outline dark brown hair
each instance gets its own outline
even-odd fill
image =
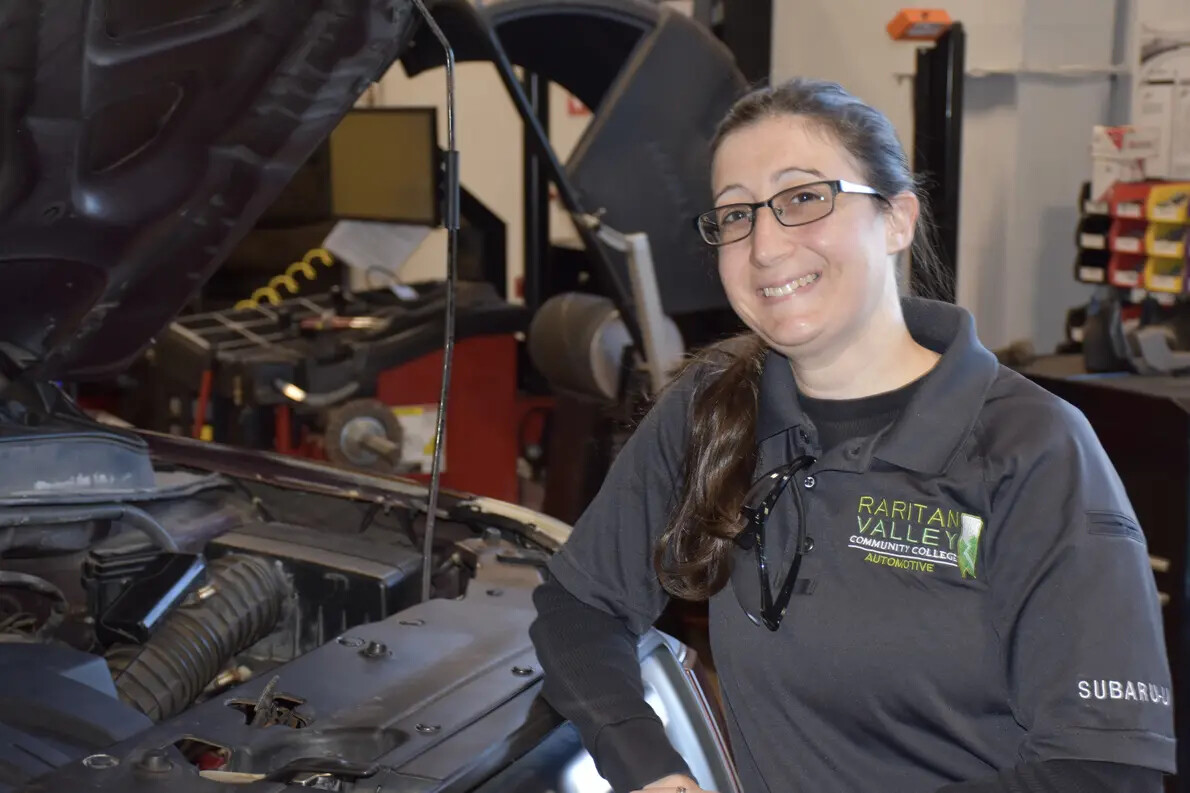
[[[727,563],[732,538],[740,530],[739,511],[756,471],[757,459],[755,436],[759,382],[768,345],[751,332],[718,345],[689,361],[684,375],[697,366],[698,371],[678,501],[654,551],[654,564],[664,589],[676,598],[704,600],[724,587],[729,574]],[[757,89],[740,99],[721,122],[711,145],[712,156],[728,134],[768,118],[786,115],[802,117],[820,127],[848,151],[862,171],[868,185],[887,198],[908,191],[917,194],[922,205],[912,250],[913,266],[937,277],[940,271],[931,241],[932,230],[928,209],[894,129],[887,117],[831,82],[797,79],[779,85]]]

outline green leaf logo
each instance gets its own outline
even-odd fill
[[[957,553],[960,572],[963,578],[976,578],[976,566],[980,536],[984,525],[983,518],[962,512],[961,517],[961,532],[958,543]]]

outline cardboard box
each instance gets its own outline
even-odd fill
[[[1093,158],[1102,158],[1132,160],[1141,160],[1155,156],[1160,152],[1161,136],[1160,129],[1139,124],[1112,126],[1097,125],[1092,128],[1091,153]]]
[[[1139,126],[1108,126],[1096,125],[1092,131],[1091,145],[1092,165],[1090,201],[1104,201],[1113,184],[1144,181],[1146,172],[1145,159],[1157,156],[1160,151],[1161,135],[1159,129]]]
[[[1134,65],[1132,121],[1135,125],[1156,128],[1160,136],[1157,155],[1145,159],[1145,174],[1148,179],[1171,179],[1190,178],[1190,58],[1190,4],[1186,4],[1184,11],[1138,18],[1135,35],[1139,62]]]
[[[1154,151],[1143,159],[1146,178],[1157,179],[1171,178],[1171,160],[1174,94],[1175,85],[1171,84],[1147,84],[1141,87],[1137,99],[1134,123],[1142,125],[1156,133]]]
[[[1097,157],[1092,161],[1090,203],[1109,201],[1112,188],[1118,183],[1131,183],[1144,181],[1144,173],[1143,160],[1129,160],[1105,157]]]
[[[1170,150],[1170,165],[1168,179],[1190,179],[1190,74],[1175,88],[1171,145]]]

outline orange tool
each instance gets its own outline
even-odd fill
[[[920,40],[933,41],[940,37],[951,25],[952,21],[948,13],[942,9],[905,8],[900,10],[896,16],[889,22],[886,29],[893,40]]]

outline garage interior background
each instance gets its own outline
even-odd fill
[[[968,35],[962,156],[957,301],[974,313],[982,342],[994,349],[1027,339],[1042,353],[1063,341],[1066,310],[1086,303],[1094,288],[1071,278],[1079,185],[1090,177],[1089,137],[1093,125],[1127,123],[1132,117],[1131,65],[1136,61],[1137,20],[1158,18],[1170,26],[1190,26],[1190,3],[1181,0],[1011,0],[954,0],[944,4],[952,19],[962,22]],[[837,80],[891,117],[909,151],[913,140],[912,81],[916,44],[892,41],[883,27],[905,5],[899,0],[773,0],[772,80],[799,75]],[[458,66],[458,139],[463,184],[507,223],[508,293],[513,300],[523,258],[522,124],[490,63],[463,63]],[[398,65],[387,74],[365,101],[381,106],[443,106],[444,75],[438,70],[409,80]],[[564,90],[552,84],[549,104],[551,141],[564,162],[591,117],[574,113]],[[446,232],[435,228],[404,265],[400,276],[409,281],[444,277]],[[571,221],[556,202],[552,205],[551,238],[556,243],[576,239]],[[689,13],[694,0],[666,2]],[[438,113],[440,139],[445,142],[445,112]]]

